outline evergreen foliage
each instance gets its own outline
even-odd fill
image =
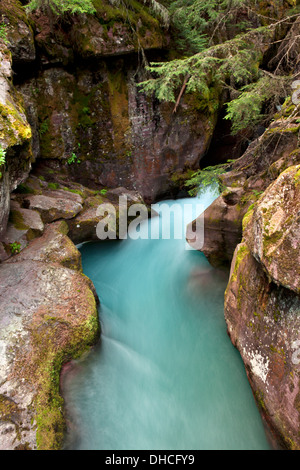
[[[298,50],[300,38],[297,29],[293,30],[293,24],[299,27],[300,15],[296,14],[292,17],[287,17],[268,25],[252,29],[220,44],[209,47],[192,56],[163,63],[151,63],[148,68],[152,78],[139,84],[141,90],[148,94],[153,94],[158,100],[176,103],[175,112],[183,93],[193,93],[201,97],[203,104],[198,108],[205,111],[205,103],[210,102],[206,109],[213,112],[217,111],[221,101],[220,97],[223,90],[228,89],[230,100],[227,106],[226,119],[232,121],[232,130],[234,134],[250,126],[254,126],[264,120],[268,122],[273,114],[290,92],[290,86],[295,78],[291,73],[298,57],[293,51]],[[271,44],[279,45],[281,67],[279,67],[272,73],[262,67],[266,51],[270,50]],[[233,3],[228,0],[224,2],[211,2],[220,5]],[[287,34],[279,33],[281,28],[291,32]],[[205,0],[198,1],[206,4]],[[212,96],[216,99],[211,101]]]
[[[55,15],[62,15],[66,13],[71,14],[84,14],[82,13],[92,14],[96,11],[91,0],[31,0],[27,6],[27,9],[33,11],[39,9],[48,13],[52,13]]]
[[[254,126],[260,122],[263,122],[276,112],[280,107],[281,100],[286,95],[290,81],[290,77],[278,77],[270,75],[262,75],[257,82],[251,84],[241,88],[237,98],[227,103],[227,113],[224,119],[231,120],[232,124],[232,133],[235,134],[247,127]]]
[[[233,22],[235,16],[240,7],[247,3],[245,0],[176,0],[169,5],[172,24],[176,32],[176,44],[177,48],[186,54],[191,55],[200,52],[213,43],[218,30],[221,26],[226,29],[227,25]],[[248,23],[240,22],[239,26],[243,31],[248,25]]]
[[[199,196],[204,193],[208,188],[218,194],[222,192],[224,188],[221,181],[220,176],[225,173],[228,166],[227,164],[223,164],[217,165],[211,167],[207,167],[194,173],[190,179],[186,181],[185,185],[187,188],[191,188],[188,193],[193,197],[197,195]]]
[[[220,85],[228,80],[231,86],[244,86],[258,79],[259,64],[261,60],[265,43],[268,43],[272,38],[272,33],[268,28],[263,31],[259,31],[250,32],[245,35],[224,43],[207,49],[189,58],[183,59],[177,59],[170,62],[162,63],[151,63],[148,69],[155,77],[139,84],[143,91],[149,94],[154,93],[158,100],[176,102],[176,94],[183,81],[184,77],[190,76],[186,87],[186,93],[193,93],[198,92],[204,96],[208,93],[209,88]]]

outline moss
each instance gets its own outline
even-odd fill
[[[48,189],[52,190],[56,190],[60,188],[60,185],[57,183],[48,183]]]
[[[263,238],[263,247],[264,253],[266,256],[272,245],[276,245],[281,238],[282,238],[284,234],[283,231],[278,231],[269,235],[268,234],[268,229],[266,225],[265,228],[265,235]]]
[[[89,291],[88,295],[90,304],[90,311],[94,311],[94,314],[89,316],[85,323],[76,329],[72,329],[73,333],[68,337],[68,341],[61,344],[58,343],[57,331],[67,326],[68,322],[59,318],[54,316],[51,312],[47,312],[46,318],[47,330],[45,330],[45,324],[34,330],[34,351],[37,356],[32,359],[38,362],[35,372],[35,385],[39,390],[36,400],[37,446],[39,450],[57,450],[62,447],[65,430],[65,424],[63,412],[63,400],[60,394],[59,382],[60,372],[64,364],[72,359],[78,359],[94,345],[99,336],[100,328],[94,295]]]
[[[6,145],[11,147],[15,145],[19,145],[24,143],[24,141],[29,141],[32,135],[30,127],[26,120],[23,107],[17,108],[12,104],[6,105],[0,104],[0,139],[6,143]]]
[[[264,393],[260,391],[255,391],[254,395],[255,397],[256,403],[257,403],[260,410],[266,412],[267,410],[265,404],[264,397]]]
[[[296,187],[300,184],[300,167],[299,169],[296,173],[294,177],[294,183]]]
[[[13,25],[17,26],[19,21],[23,21],[31,30],[32,23],[28,17],[23,7],[21,2],[18,0],[1,0],[0,9],[0,16],[4,15],[8,18],[10,23]]]
[[[9,217],[9,221],[13,224],[16,229],[21,230],[27,230],[30,228],[24,222],[22,214],[18,211],[16,210],[12,210]]]
[[[237,279],[237,274],[241,263],[246,256],[250,254],[250,251],[248,247],[245,243],[239,245],[236,255],[235,264],[231,279],[231,281],[236,281]]]
[[[114,146],[117,152],[122,153],[125,158],[132,149],[130,140],[126,140],[126,138],[129,134],[130,128],[130,124],[128,106],[128,90],[125,77],[123,71],[115,71],[113,72],[108,72],[108,80],[109,96],[111,113],[111,117],[113,125],[114,141]]]
[[[94,196],[87,198],[85,202],[85,207],[92,207],[96,208],[100,206],[104,201],[102,197],[100,196]]]
[[[67,235],[69,231],[68,225],[66,221],[62,220],[57,228],[57,231],[62,234],[65,235]]]
[[[8,422],[12,422],[16,424],[16,419],[19,413],[20,412],[17,404],[11,399],[5,396],[0,394],[0,421]]]
[[[34,189],[30,187],[25,184],[20,184],[17,189],[16,192],[22,194],[35,194],[35,190]]]
[[[72,189],[65,187],[60,188],[65,191],[80,195],[83,199],[84,197],[84,195],[82,191],[74,189]]]
[[[244,232],[247,226],[251,220],[253,215],[255,204],[252,204],[249,208],[243,219],[242,226],[243,224],[243,230]]]
[[[283,127],[285,126],[280,126],[267,129],[266,134],[267,135],[280,134],[278,135],[290,133],[295,134],[299,132],[300,128],[300,124],[291,122],[289,126]]]

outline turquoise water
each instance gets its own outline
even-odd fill
[[[64,395],[72,423],[69,427],[66,449],[89,450],[232,450],[247,449],[254,450],[269,449],[259,412],[256,407],[240,356],[228,338],[223,310],[227,276],[212,269],[203,255],[199,252],[187,250],[185,240],[139,240],[86,244],[81,247],[84,272],[94,283],[101,301],[100,317],[102,328],[101,342],[87,358],[77,363],[75,369],[65,377]],[[200,201],[207,208],[215,196],[209,193]],[[152,222],[153,232],[161,229],[161,219],[156,217]],[[175,201],[181,207],[186,201]],[[176,214],[175,224],[181,223]],[[195,205],[199,199],[189,201]],[[146,230],[148,222],[141,229]]]

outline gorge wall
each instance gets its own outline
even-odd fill
[[[19,0],[1,0],[0,15],[7,26],[8,43],[0,45],[0,145],[5,154],[5,163],[0,166],[0,423],[1,449],[60,449],[63,441],[64,427],[63,403],[59,393],[59,378],[62,365],[90,348],[99,339],[100,327],[97,317],[98,298],[93,285],[82,273],[80,254],[74,244],[96,238],[97,208],[103,202],[114,203],[118,211],[118,195],[126,195],[129,205],[135,202],[151,203],[167,195],[176,195],[185,173],[198,168],[200,160],[207,154],[218,120],[218,110],[203,112],[203,97],[196,94],[184,95],[175,114],[174,104],[157,102],[140,92],[137,83],[148,77],[145,67],[145,53],[148,60],[168,59],[171,38],[145,6],[133,0],[127,13],[107,1],[95,2],[96,12],[94,16],[83,15],[64,22],[53,23],[42,13],[26,15]],[[285,111],[231,166],[231,170],[222,177],[226,189],[205,214],[205,243],[203,252],[214,266],[226,263],[232,267],[225,300],[225,315],[231,340],[241,353],[257,403],[277,442],[285,448],[299,449],[299,367],[294,355],[299,333],[299,111],[288,101]]]
[[[60,372],[64,363],[79,356],[98,341],[100,330],[97,314],[98,298],[93,285],[82,273],[80,254],[74,244],[97,238],[96,228],[101,218],[96,209],[103,201],[114,205],[118,214],[119,195],[126,195],[128,204],[145,201],[149,203],[178,189],[176,175],[197,167],[210,143],[217,117],[199,112],[199,97],[186,97],[177,113],[173,115],[173,105],[161,104],[139,92],[136,84],[147,76],[145,70],[145,52],[150,59],[165,57],[170,40],[167,33],[144,5],[132,1],[126,10],[115,7],[108,2],[95,2],[97,14],[76,16],[65,22],[52,22],[42,13],[27,15],[18,0],[2,0],[0,6],[0,14],[8,36],[0,45],[0,145],[6,161],[0,167],[0,318],[0,449],[60,449],[63,442],[65,426],[63,404],[59,388]]]

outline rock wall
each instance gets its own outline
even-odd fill
[[[94,189],[122,187],[140,192],[147,202],[152,202],[165,195],[174,187],[174,174],[180,174],[189,169],[197,169],[201,159],[208,149],[217,119],[217,112],[209,113],[201,112],[201,97],[186,97],[175,115],[172,105],[160,104],[140,93],[137,83],[146,79],[145,60],[162,60],[169,45],[168,33],[150,13],[146,6],[134,1],[128,3],[128,9],[114,6],[107,0],[95,2],[96,14],[74,17],[65,22],[52,20],[39,11],[27,18],[18,0],[5,0],[4,12],[9,31],[17,88],[24,99],[27,117],[33,133],[32,148],[37,167],[69,175],[70,180],[75,180]]]
[[[111,63],[103,61],[88,67],[84,65],[71,72],[61,68],[54,67],[41,71],[36,78],[27,81],[18,87],[24,98],[28,112],[28,118],[34,133],[33,146],[36,160],[59,173],[65,172],[70,178],[95,189],[104,187],[111,188],[122,186],[140,192],[147,202],[152,202],[160,196],[167,194],[172,184],[172,177],[175,172],[181,173],[188,168],[196,168],[209,145],[216,121],[216,116],[208,116],[198,112],[191,98],[186,98],[177,114],[173,114],[173,105],[159,104],[140,93],[137,87],[138,76],[135,67],[135,58],[115,58]]]
[[[300,450],[299,430],[300,416],[299,400],[300,396],[299,336],[300,324],[300,260],[299,256],[300,212],[300,164],[286,169],[250,210],[244,221],[244,234],[243,241],[236,249],[232,265],[230,280],[225,296],[225,315],[231,340],[241,353],[255,398],[265,420],[272,432],[276,444],[289,449]]]
[[[23,106],[23,102],[21,97],[16,91],[12,84],[11,54],[4,46],[0,47],[0,144],[1,148],[5,153],[5,162],[0,169],[0,237],[4,234],[6,227],[10,209],[10,193],[28,176],[31,166],[32,153],[31,152],[31,129],[28,123]]]

